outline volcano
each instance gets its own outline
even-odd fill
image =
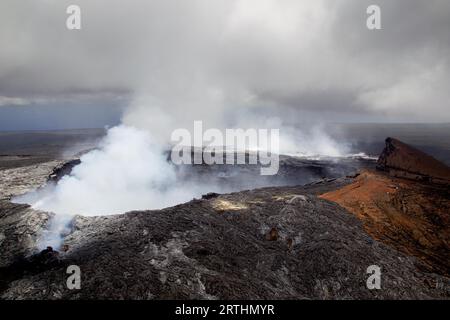
[[[423,153],[391,137],[377,162],[365,162],[355,170],[333,171],[333,175],[295,182],[295,173],[306,161],[287,157],[280,173],[290,177],[289,185],[269,186],[225,194],[210,193],[201,198],[160,210],[134,211],[122,214],[90,217],[76,216],[71,223],[71,231],[64,239],[64,250],[36,252],[34,242],[45,229],[52,214],[34,210],[26,205],[13,204],[7,199],[0,201],[0,273],[2,277],[0,288],[2,299],[438,299],[449,298],[449,227],[450,197],[448,188],[443,182],[449,168]],[[80,290],[69,290],[66,286],[66,270],[69,265],[78,265],[82,273]],[[378,265],[382,271],[381,290],[369,290],[366,285],[368,267]],[[309,163],[324,175],[326,163]],[[196,173],[214,169],[198,165]],[[40,171],[41,182],[49,176]]]

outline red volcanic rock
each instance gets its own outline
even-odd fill
[[[443,163],[437,160],[431,156],[396,139],[390,137],[386,139],[386,145],[379,158],[377,168],[381,170],[389,172],[390,176],[443,184],[450,184],[450,168]]]
[[[444,164],[430,156],[404,143],[392,138],[387,138],[385,148],[379,158],[377,167],[380,171],[366,170],[361,171],[359,175],[353,178],[353,182],[338,189],[324,193],[319,197],[339,204],[362,221],[365,229],[373,238],[397,249],[405,254],[415,256],[426,270],[446,276],[450,275],[450,253],[449,249],[450,237],[450,187],[450,169]],[[415,181],[424,181],[433,183],[419,183]]]
[[[339,189],[330,191],[321,195],[319,197],[339,204],[363,222],[364,228],[373,238],[397,249],[405,254],[414,256],[422,262],[427,270],[450,277],[450,252],[449,248],[450,238],[450,191],[447,185],[418,183],[412,180],[401,179],[391,176],[380,171],[363,170],[359,176],[355,178],[353,182]]]

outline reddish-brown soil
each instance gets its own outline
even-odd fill
[[[450,276],[450,257],[449,253],[450,235],[449,225],[450,221],[450,191],[448,187],[422,183],[390,176],[383,172],[365,170],[356,178],[354,182],[340,189],[323,194],[320,197],[337,203],[362,220],[366,231],[375,239],[390,245],[407,254],[415,256],[422,262],[424,267],[430,271]]]

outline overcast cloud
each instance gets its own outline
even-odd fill
[[[72,108],[79,101],[98,102],[103,106],[110,101],[120,101],[128,106],[123,121],[139,126],[155,125],[155,118],[166,117],[173,119],[174,125],[203,117],[232,119],[239,110],[253,110],[299,122],[311,117],[321,121],[356,120],[439,122],[450,122],[450,1],[446,0],[316,0],[312,1],[290,0],[160,0],[156,1],[120,0],[40,0],[2,0],[0,4],[0,106],[23,108],[68,101]],[[70,31],[65,28],[66,9],[69,4],[80,5],[82,13],[82,30]],[[371,4],[380,5],[382,12],[382,30],[371,31],[366,28],[366,7]]]

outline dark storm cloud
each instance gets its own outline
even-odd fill
[[[375,0],[302,1],[296,0],[195,0],[126,1],[107,0],[89,1],[19,1],[7,0],[0,3],[0,105],[25,105],[34,101],[58,100],[108,96],[134,97],[125,120],[138,123],[146,113],[145,104],[153,104],[175,116],[188,113],[194,116],[214,110],[228,111],[235,108],[273,108],[282,118],[285,110],[318,114],[320,119],[329,114],[357,114],[362,118],[385,115],[386,119],[407,117],[419,121],[450,121],[449,105],[450,99],[450,2],[446,0]],[[65,9],[70,4],[79,4],[82,11],[82,31],[70,31],[65,28]],[[382,30],[370,31],[366,28],[366,9],[371,3],[381,6]]]

